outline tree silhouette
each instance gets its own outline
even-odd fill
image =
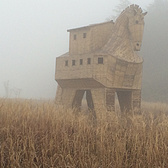
[[[131,4],[129,1],[130,0],[120,0],[119,5],[118,4],[115,10],[114,10],[117,15],[118,15],[126,8]]]
[[[145,100],[152,101],[157,101],[168,102],[168,48],[168,16],[167,18],[168,10],[168,0],[155,0],[154,3],[149,6],[147,10],[148,12],[147,16],[145,18],[145,27],[143,43],[142,50],[142,54],[144,58],[144,63],[143,84],[143,97]]]
[[[131,4],[129,1],[130,0],[119,0],[119,3],[113,11],[115,12],[115,14],[106,19],[109,20],[114,20],[115,21],[122,11],[126,8]]]
[[[5,81],[4,83],[5,91],[5,97],[8,98],[9,96],[9,81]]]
[[[128,7],[131,3],[130,4],[129,0],[120,0],[118,6],[117,4],[116,9],[114,9],[115,14],[116,13],[114,17],[113,15],[113,19],[116,19],[124,9]]]

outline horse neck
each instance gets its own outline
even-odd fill
[[[107,53],[112,56],[131,62],[142,62],[142,61],[141,57],[139,60],[139,57],[136,52],[135,52],[133,47],[133,43],[130,37],[130,33],[128,27],[129,18],[124,13],[119,16],[119,17],[116,21],[114,27],[113,32],[110,39],[109,40],[106,44],[102,49],[103,54],[104,53]]]
[[[128,27],[128,19],[126,15],[122,15],[116,20],[115,25],[114,31],[109,41],[105,47],[104,46],[104,50],[105,50],[109,51],[107,52],[114,56],[124,60],[134,60],[134,52],[132,42],[130,38],[130,33]]]
[[[130,41],[130,35],[128,27],[128,17],[127,19],[126,15],[122,15],[116,20],[115,27],[115,34],[116,38],[115,39],[119,41],[123,40],[128,41]]]

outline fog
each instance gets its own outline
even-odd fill
[[[0,97],[5,97],[5,90],[4,83],[8,82],[9,96],[12,97],[18,96],[16,92],[19,88],[21,91],[19,96],[23,98],[54,98],[55,96],[57,85],[54,78],[55,70],[55,58],[68,51],[69,41],[69,36],[67,29],[88,25],[105,21],[113,15],[115,15],[114,10],[121,1],[115,0],[82,0],[31,0],[1,0],[0,3],[0,72]],[[146,11],[149,4],[153,2],[153,0],[132,0],[131,3],[138,4]]]

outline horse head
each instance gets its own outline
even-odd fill
[[[142,9],[137,5],[132,5],[126,9],[127,13],[128,21],[128,28],[130,36],[130,40],[132,41],[133,46],[133,50],[135,51],[139,51],[141,47],[143,34],[144,26],[144,17],[147,13],[148,12],[142,13]]]

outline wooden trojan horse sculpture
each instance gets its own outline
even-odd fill
[[[138,5],[131,5],[122,12],[115,23],[112,21],[69,30],[70,34],[70,41],[69,52],[61,56],[56,58],[56,71],[55,78],[58,83],[58,86],[56,96],[56,103],[63,105],[66,108],[80,108],[82,99],[85,92],[88,106],[91,110],[96,109],[94,110],[106,108],[108,110],[115,110],[115,93],[117,94],[121,111],[128,111],[141,108],[141,91],[142,67],[143,59],[138,55],[137,51],[139,51],[141,47],[144,25],[144,16],[147,14],[142,12]]]

